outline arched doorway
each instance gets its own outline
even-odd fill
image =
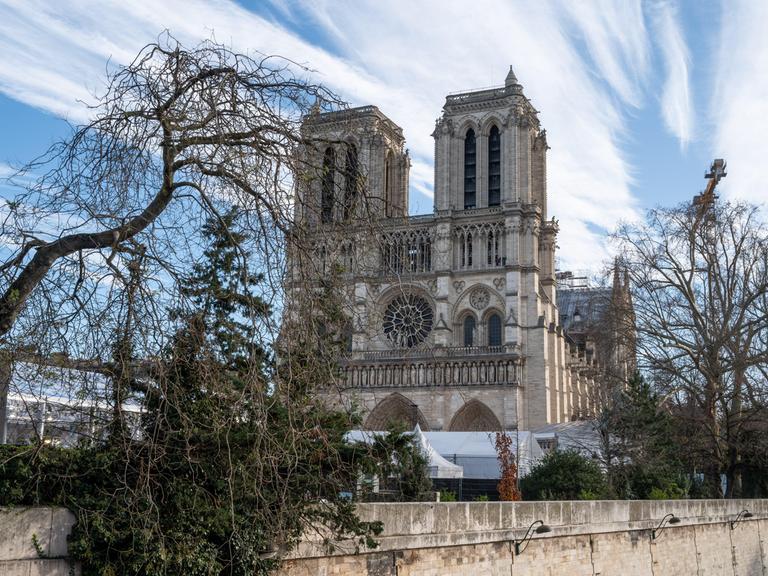
[[[425,431],[430,429],[428,424],[423,414],[413,402],[404,396],[398,393],[393,393],[377,404],[368,416],[365,422],[365,428],[369,430],[374,430],[378,431],[385,430],[393,423],[401,422],[405,424],[407,428],[411,429],[415,427],[416,423]]]
[[[456,413],[452,419],[448,429],[450,431],[498,431],[502,430],[502,425],[491,409],[483,403],[474,399],[465,403]]]

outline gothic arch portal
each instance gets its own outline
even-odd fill
[[[474,399],[465,403],[456,413],[452,419],[447,431],[498,431],[502,430],[502,426],[497,417],[489,407],[480,401]]]
[[[369,430],[379,431],[386,430],[391,423],[398,422],[404,422],[409,429],[415,428],[417,421],[422,430],[426,431],[430,429],[428,424],[423,414],[416,404],[404,396],[398,393],[393,393],[377,404],[368,416],[365,422],[365,428]]]

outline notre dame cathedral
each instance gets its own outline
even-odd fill
[[[313,258],[320,274],[339,273],[349,324],[345,335],[347,352],[342,361],[340,392],[328,393],[328,402],[353,403],[363,410],[365,428],[378,431],[397,418],[432,431],[533,430],[544,425],[588,417],[599,407],[605,386],[601,377],[608,365],[625,377],[631,366],[629,346],[615,341],[601,347],[591,335],[613,331],[601,324],[611,303],[628,301],[627,283],[617,271],[612,289],[596,290],[563,286],[555,270],[558,224],[548,213],[547,170],[547,137],[511,68],[502,87],[449,95],[435,126],[434,214],[408,217],[409,159],[401,129],[374,105],[308,116],[302,130],[310,143],[299,152],[307,172],[297,179],[296,221],[315,235]]]

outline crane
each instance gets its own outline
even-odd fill
[[[717,197],[714,193],[716,187],[720,180],[727,176],[726,169],[727,164],[724,159],[718,158],[713,161],[708,172],[705,173],[705,176],[708,180],[706,188],[701,194],[694,196],[693,201],[693,206],[699,208],[699,216],[706,212],[714,203]]]

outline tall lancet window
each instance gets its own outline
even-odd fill
[[[355,207],[357,199],[359,182],[358,155],[356,147],[351,143],[347,148],[346,156],[345,177],[344,220],[348,220],[354,216]]]
[[[476,143],[475,132],[470,128],[465,136],[464,151],[464,210],[476,207]]]
[[[500,205],[501,189],[501,142],[500,133],[497,127],[493,126],[489,132],[488,147],[489,152],[488,161],[488,206],[496,206]]]
[[[465,347],[469,347],[474,345],[474,337],[476,325],[476,321],[473,316],[469,315],[464,319],[463,326],[463,343]]]
[[[333,220],[334,202],[335,158],[335,152],[332,147],[328,147],[325,152],[323,164],[321,191],[321,223],[328,223]]]
[[[395,215],[394,206],[394,165],[392,152],[388,151],[385,158],[384,175],[384,187],[385,209],[385,216],[391,216]]]
[[[495,313],[488,318],[488,346],[502,346],[502,326],[501,317]]]

